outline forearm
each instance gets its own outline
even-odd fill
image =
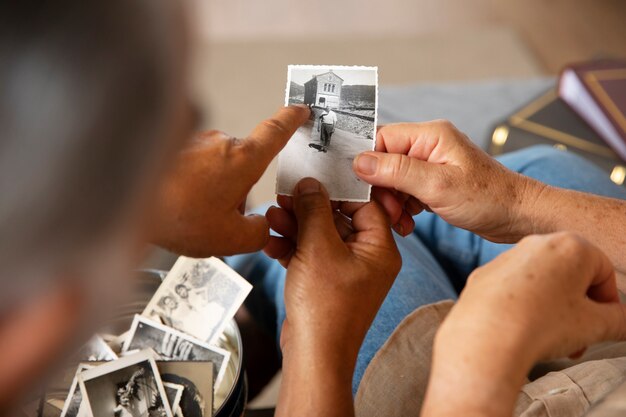
[[[616,269],[621,275],[626,276],[626,201],[548,186],[538,182],[532,182],[527,193],[527,201],[521,207],[520,222],[528,227],[527,234],[543,234],[564,231],[576,232],[598,247],[610,258]]]
[[[329,345],[322,348],[317,352],[309,346],[303,349],[299,349],[295,346],[283,350],[283,376],[276,413],[277,417],[297,416],[302,417],[313,416],[346,417],[354,415],[353,401],[351,389],[352,378],[354,369],[354,360],[345,358],[344,354],[334,351]]]

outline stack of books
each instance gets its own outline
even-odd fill
[[[548,144],[560,150],[577,153],[605,170],[612,181],[626,187],[626,61],[614,60],[601,60],[572,65],[565,68],[560,77],[558,87],[543,94],[496,126],[491,137],[490,154],[496,155],[539,144]]]

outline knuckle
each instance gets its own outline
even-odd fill
[[[479,267],[477,268],[471,272],[466,281],[467,285],[470,285],[480,279],[480,278],[483,273],[483,268],[485,267]]]
[[[446,119],[438,119],[433,122],[437,127],[443,131],[456,131],[456,127],[453,123]]]
[[[274,117],[267,119],[262,122],[263,125],[271,130],[273,130],[277,133],[282,134],[287,134],[288,132],[288,128],[284,121],[278,118]]]
[[[587,242],[582,237],[575,233],[571,232],[562,232],[554,234],[548,236],[546,244],[552,248],[554,248],[561,253],[568,256],[581,255],[587,252],[589,248]]]
[[[406,178],[410,175],[411,167],[411,161],[410,157],[403,155],[393,155],[393,157],[388,160],[389,163],[388,170],[391,174],[391,177],[397,180],[400,180]]]

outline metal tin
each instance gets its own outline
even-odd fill
[[[247,399],[247,384],[242,359],[243,349],[241,336],[236,322],[233,318],[227,325],[217,344],[221,348],[228,350],[231,354],[224,377],[214,396],[214,417],[239,417],[243,415]],[[139,270],[133,285],[133,290],[130,300],[122,306],[102,330],[105,333],[115,335],[121,334],[129,329],[135,314],[140,314],[148,303],[167,273],[159,270]],[[46,392],[46,403],[62,404],[67,394],[68,387],[63,390],[56,389]]]

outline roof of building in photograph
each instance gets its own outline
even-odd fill
[[[344,79],[340,77],[335,73],[331,70],[327,71],[327,72],[315,75],[308,81],[304,83],[307,84],[314,80],[316,80],[320,77],[329,74],[331,74],[338,78],[342,81],[344,81]]]

